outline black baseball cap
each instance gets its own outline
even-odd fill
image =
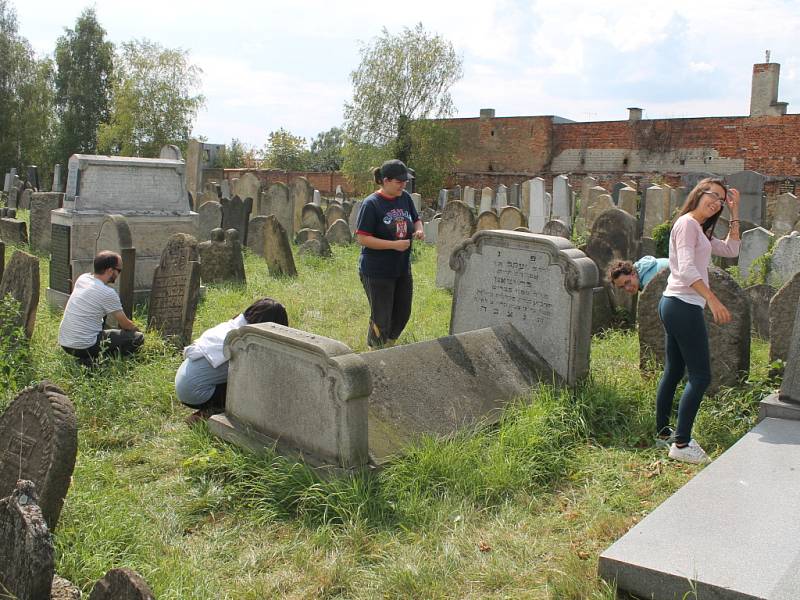
[[[414,178],[413,172],[409,170],[403,162],[394,158],[393,160],[389,160],[383,163],[380,170],[381,179],[387,178],[402,181],[406,181]]]

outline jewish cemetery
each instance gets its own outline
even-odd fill
[[[788,110],[798,99],[797,50],[776,31],[729,40],[717,32],[722,54],[709,63],[694,23],[720,17],[705,6],[671,8],[690,36],[612,7],[576,8],[570,20],[547,7],[522,7],[514,18],[491,2],[479,13],[447,2],[449,22],[398,15],[396,22],[343,23],[349,4],[312,11],[255,7],[233,19],[237,5],[182,14],[191,36],[169,24],[151,30],[106,4],[75,11],[56,30],[30,13],[57,14],[50,0],[0,4],[0,47],[9,48],[8,86],[0,87],[0,505],[0,597],[28,600],[339,598],[527,598],[555,600],[797,600],[800,590],[800,339],[800,114]],[[604,38],[626,30],[625,44],[602,44],[577,26],[583,19],[601,25]],[[494,44],[451,18],[456,12],[495,28]],[[771,22],[800,26],[792,10],[760,6]],[[245,34],[263,46],[253,68]],[[743,17],[726,8],[723,20],[735,31]],[[122,22],[139,32],[131,42],[119,36]],[[517,31],[520,18],[532,26],[524,37]]]

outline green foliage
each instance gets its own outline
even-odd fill
[[[356,142],[348,138],[345,143],[343,150],[343,161],[342,170],[357,195],[365,195],[374,191],[377,187],[372,174],[372,170],[393,157],[391,145],[381,147],[365,143]]]
[[[252,149],[248,149],[246,145],[236,138],[232,138],[230,144],[217,153],[212,168],[245,168],[249,157],[251,157],[253,153]]]
[[[289,171],[304,171],[308,169],[310,157],[305,138],[295,135],[282,127],[275,131],[270,132],[264,153],[264,167]]]
[[[74,29],[65,29],[65,33],[57,40],[55,54],[57,73],[55,81],[57,110],[60,120],[58,131],[57,151],[58,159],[64,164],[73,153],[96,154],[98,128],[109,121],[112,80],[114,69],[114,48],[112,43],[106,39],[106,30],[98,23],[95,8],[85,8],[77,20]]]
[[[157,43],[144,39],[122,43],[116,56],[110,121],[100,125],[98,132],[98,145],[101,152],[118,155],[153,157],[158,156],[161,147],[166,144],[175,144],[185,151],[196,115],[205,100],[201,94],[192,94],[200,85],[201,69],[189,61],[188,53],[181,49],[167,49]]]
[[[459,142],[459,136],[457,131],[446,128],[435,121],[427,120],[421,120],[410,123],[410,133],[411,145],[408,166],[415,170],[417,182],[416,191],[428,198],[436,197],[439,190],[445,187],[446,179],[456,167],[456,154]]]
[[[20,303],[9,294],[4,298],[0,299],[0,388],[7,400],[15,393],[31,382],[32,373],[29,343],[23,328],[19,323],[20,319]],[[0,403],[4,399],[0,397]]]
[[[654,227],[652,231],[652,236],[655,242],[656,250],[656,258],[664,258],[669,256],[669,240],[671,228],[671,222],[664,222]]]
[[[334,127],[326,131],[321,132],[311,141],[309,160],[308,166],[310,170],[319,171],[336,171],[340,170],[343,162],[344,130],[338,127]]]

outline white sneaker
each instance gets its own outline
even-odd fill
[[[679,461],[695,464],[703,464],[711,462],[709,457],[696,441],[693,438],[686,447],[680,448],[674,443],[671,444],[669,454],[669,458]]]

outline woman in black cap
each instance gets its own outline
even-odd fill
[[[423,225],[410,196],[405,190],[406,183],[412,176],[404,163],[398,160],[389,160],[373,171],[375,182],[381,186],[377,191],[366,198],[361,207],[356,226],[356,237],[362,248],[359,263],[359,274],[369,302],[371,311],[367,342],[371,349],[393,345],[402,332],[410,317],[413,289],[410,259],[412,238],[424,240]]]

